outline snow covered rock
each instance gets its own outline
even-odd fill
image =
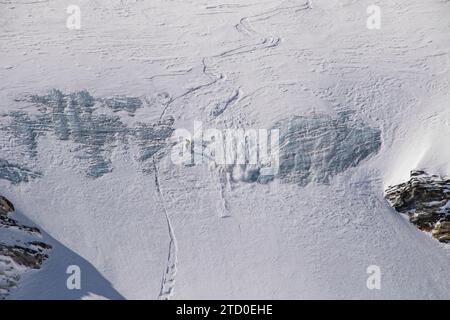
[[[13,218],[9,217],[10,213],[14,212],[14,206],[9,200],[0,195],[0,229],[2,230],[0,236],[0,299],[7,298],[11,290],[18,287],[19,282],[22,276],[32,270],[40,269],[44,261],[48,259],[48,251],[53,247],[48,244],[40,241],[41,235],[40,229],[23,225]]]
[[[411,172],[411,177],[409,181],[395,186],[390,186],[386,191],[386,197],[393,207],[399,212],[408,214],[410,221],[416,225],[419,229],[426,231],[431,231],[434,237],[442,242],[450,241],[450,179],[440,177],[436,175],[429,175],[423,171],[417,170]]]

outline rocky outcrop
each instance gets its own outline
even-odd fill
[[[442,242],[450,242],[450,178],[445,178],[434,175],[428,175],[425,171],[416,170],[411,172],[411,176],[409,181],[394,186],[390,186],[386,191],[386,198],[397,211],[408,215],[411,222],[417,226],[420,230],[431,232],[436,239]]]
[[[435,226],[433,230],[432,231],[433,236],[442,242],[450,242],[450,221],[439,221]]]
[[[48,244],[41,241],[42,236],[39,228],[23,225],[11,216],[15,210],[14,206],[9,200],[0,195],[0,291],[0,299],[6,299],[13,289],[18,287],[22,275],[33,270],[40,269],[47,258],[48,260],[48,252],[52,247]]]
[[[7,216],[9,212],[10,213],[15,211],[15,209],[13,205],[9,200],[2,196],[0,196],[0,215],[5,216]]]

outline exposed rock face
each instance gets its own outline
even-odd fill
[[[433,236],[442,242],[449,242],[450,240],[450,222],[448,221],[444,221],[442,222],[438,222],[435,226],[435,227],[432,231]]]
[[[434,175],[429,176],[426,172],[417,170],[411,172],[411,177],[409,181],[395,186],[390,186],[386,191],[386,198],[397,211],[403,213],[408,214],[410,221],[423,231],[431,231],[433,236],[441,242],[450,242],[450,178],[444,178]]]
[[[9,216],[15,210],[13,205],[9,200],[4,197],[0,196],[0,290],[0,299],[6,299],[13,288],[18,286],[20,279],[23,274],[32,270],[40,269],[45,260],[48,258],[48,251],[53,247],[39,240],[42,238],[40,230],[34,227],[26,226]]]
[[[2,196],[0,196],[0,215],[7,215],[12,212],[16,210],[15,209],[13,205],[9,200]]]

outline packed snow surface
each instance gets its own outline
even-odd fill
[[[233,0],[170,0],[22,1],[5,0],[0,3],[0,193],[13,202],[21,219],[40,226],[44,240],[54,247],[42,269],[26,275],[9,298],[22,299],[260,299],[345,298],[349,299],[450,298],[450,248],[419,231],[385,201],[385,188],[408,180],[411,169],[423,169],[432,174],[450,176],[450,0],[300,0],[278,1]],[[280,129],[280,172],[262,184],[254,173],[247,175],[215,165],[175,165],[171,159],[171,133],[178,128],[193,131],[194,121],[201,122],[205,128],[232,129]],[[69,290],[66,285],[68,265],[81,267],[81,290]],[[66,25],[68,5],[80,6],[81,29],[69,29]],[[378,266],[381,273],[381,288],[370,291],[367,284],[369,266]],[[366,27],[372,4],[380,7],[380,29]]]

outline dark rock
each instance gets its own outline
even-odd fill
[[[408,215],[412,223],[416,225],[419,229],[426,231],[431,231],[434,237],[442,242],[450,242],[450,179],[443,178],[436,175],[429,175],[425,172],[420,170],[411,171],[411,177],[409,181],[395,186],[390,186],[386,191],[386,198],[397,211]]]
[[[437,223],[432,231],[433,236],[442,242],[449,242],[450,240],[450,223],[449,221],[445,221],[443,222],[439,222]]]
[[[30,270],[40,269],[44,261],[48,259],[48,253],[52,246],[39,240],[31,240],[30,237],[41,238],[41,233],[38,228],[24,225],[7,215],[15,211],[14,206],[9,200],[4,197],[0,196],[0,229],[2,233],[2,239],[0,242],[0,299],[4,299],[8,297],[9,293],[20,285],[20,280],[22,275]]]
[[[48,255],[42,253],[37,250],[16,245],[14,246],[5,245],[0,243],[0,255],[7,256],[11,258],[15,262],[20,265],[30,268],[35,269],[39,269],[44,261],[48,258]]]
[[[13,205],[9,200],[2,196],[0,196],[0,215],[7,215],[10,213],[15,211],[15,209]]]

